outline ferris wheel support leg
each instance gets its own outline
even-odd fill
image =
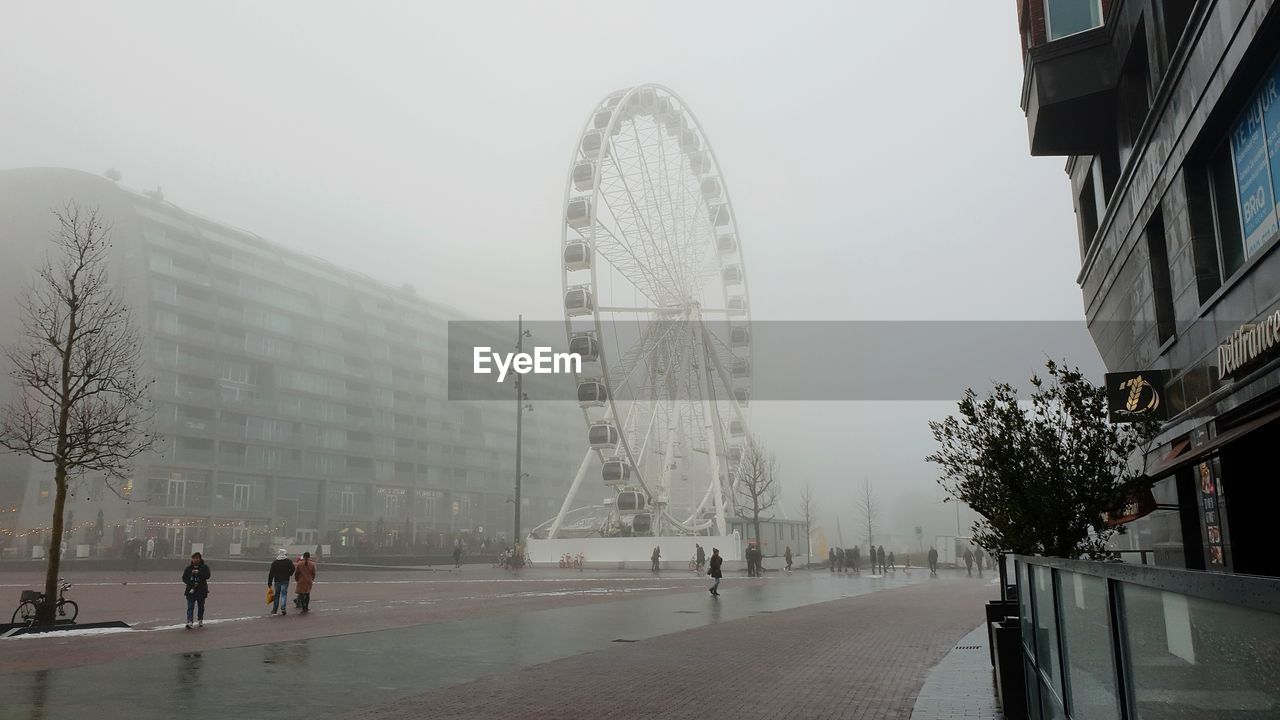
[[[566,515],[571,508],[574,500],[584,478],[590,462],[591,450],[588,449],[576,474],[561,508],[548,532],[548,539],[554,539]]]
[[[711,464],[713,493],[715,508],[717,533],[721,536],[725,535],[727,530],[726,525],[725,500],[720,472],[719,450],[716,444],[716,432],[709,432],[708,435],[711,446],[709,455]]]

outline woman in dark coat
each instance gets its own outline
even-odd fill
[[[185,596],[187,601],[186,620],[186,629],[192,629],[193,611],[199,608],[195,618],[198,626],[202,628],[206,599],[209,593],[208,583],[211,573],[208,565],[204,563],[201,553],[197,552],[192,555],[191,562],[184,570],[182,578],[185,586]]]
[[[709,590],[713,596],[719,596],[718,587],[722,578],[722,572],[721,567],[723,560],[719,553],[718,548],[713,548],[710,560],[708,573],[714,580],[714,584]]]

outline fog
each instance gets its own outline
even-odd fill
[[[461,3],[25,3],[9,5],[0,28],[0,167],[63,166],[97,173],[116,167],[129,187],[162,190],[172,203],[385,281],[404,284],[481,320],[561,318],[559,241],[565,179],[581,125],[601,98],[619,88],[650,82],[668,85],[688,102],[713,141],[739,223],[756,320],[1078,320],[1082,315],[1075,222],[1060,159],[1028,157],[1016,16],[1007,2],[653,3]],[[952,410],[949,402],[775,402],[753,406],[753,429],[778,454],[792,514],[797,486],[812,482],[827,538],[835,539],[837,516],[848,545],[858,537],[857,492],[866,478],[881,498],[886,531],[905,536],[921,524],[926,538],[955,532],[956,518],[923,458],[934,446],[926,423]]]

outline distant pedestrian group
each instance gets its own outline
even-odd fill
[[[291,580],[296,580],[294,605],[302,614],[309,611],[310,598],[317,572],[316,565],[309,552],[304,552],[297,561],[289,561],[287,549],[281,549],[277,552],[276,559],[270,564],[267,582],[268,590],[268,600],[272,605],[271,614],[287,615],[287,601]]]

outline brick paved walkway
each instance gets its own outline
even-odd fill
[[[366,720],[402,720],[413,718],[676,718],[703,716],[742,718],[851,718],[861,720],[907,720],[927,674],[982,618],[983,604],[991,594],[991,586],[958,580],[944,580],[706,626],[539,665],[517,672],[438,690],[352,716]],[[733,595],[727,592],[720,603],[733,603]]]
[[[994,684],[989,655],[987,630],[985,626],[979,626],[956,643],[956,647],[936,666],[931,670],[915,702],[910,720],[1004,720],[995,696]]]

